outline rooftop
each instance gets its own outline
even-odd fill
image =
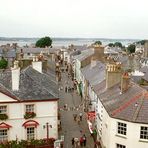
[[[90,82],[91,86],[93,86],[99,83],[103,80],[105,79],[105,64],[101,63],[103,62],[97,61],[96,60],[96,64],[97,65],[93,66],[90,64],[85,67],[81,69],[81,71],[86,80],[88,80]]]
[[[73,57],[75,58],[73,59],[78,59],[79,61],[83,61],[84,60],[88,57],[94,54],[94,50],[92,49],[88,49],[80,52],[82,53]]]
[[[98,89],[99,94],[98,95],[100,99],[100,100],[108,113],[111,117],[127,121],[139,123],[144,123],[144,124],[148,123],[148,109],[147,111],[148,105],[148,98],[147,91],[136,84],[135,83],[131,83],[131,85],[129,89],[125,92],[121,94],[120,85],[121,84],[118,84],[113,87],[109,89],[102,88],[102,92],[100,93]]]
[[[56,82],[52,80],[51,80],[50,76],[42,73],[40,73],[32,68],[31,66],[30,66],[25,69],[21,71],[20,78],[20,82],[19,91],[12,91],[11,71],[6,71],[1,74],[0,81],[0,91],[3,92],[4,92],[14,97],[19,99],[20,101],[31,100],[45,100],[54,99],[58,98],[58,86]]]

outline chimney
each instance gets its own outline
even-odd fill
[[[34,69],[39,72],[42,73],[42,61],[38,61],[38,58],[37,57],[33,57],[33,60],[32,65],[33,69]]]
[[[114,63],[110,64],[107,64],[106,69],[106,87],[107,89],[115,85],[121,81],[121,63]]]
[[[129,86],[130,78],[128,73],[127,72],[123,73],[123,74],[121,78],[121,93],[126,92],[124,91],[128,90]]]
[[[18,64],[19,62],[18,61],[14,61],[14,67],[11,68],[12,76],[12,90],[14,91],[18,91],[19,90],[19,86],[20,74],[20,68]]]
[[[104,61],[104,55],[105,57],[104,52],[104,47],[101,45],[95,45],[93,46],[94,50],[94,54],[95,58],[99,60],[100,61]]]
[[[20,56],[20,57],[22,60],[24,56],[23,49],[21,49]]]
[[[92,57],[91,60],[91,68],[95,67],[97,63],[97,60],[96,62],[95,58]]]

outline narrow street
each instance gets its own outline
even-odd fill
[[[72,148],[72,138],[79,138],[85,134],[87,140],[85,148],[94,148],[94,143],[93,139],[90,134],[87,123],[85,114],[83,111],[81,104],[82,100],[80,96],[77,93],[75,89],[74,92],[69,93],[68,91],[66,94],[65,89],[65,85],[67,82],[69,86],[72,86],[72,82],[70,78],[68,78],[68,74],[66,72],[62,72],[62,80],[63,81],[59,82],[59,87],[63,87],[62,91],[61,89],[59,95],[60,99],[59,104],[61,119],[62,130],[60,132],[59,130],[59,135],[64,135],[65,139],[64,140],[64,148]],[[79,125],[77,121],[74,121],[73,114],[77,114],[78,118],[80,113],[82,113],[83,114],[82,121],[81,120]],[[67,108],[69,109],[65,110],[63,109],[65,104],[67,104]],[[79,148],[78,146],[77,148]]]

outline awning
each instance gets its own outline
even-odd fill
[[[29,120],[25,122],[22,126],[26,127],[24,128],[32,126],[35,127],[36,127],[40,124],[36,121],[32,120]]]
[[[0,124],[0,129],[8,129],[12,127],[12,126],[3,122],[1,123]]]
[[[92,134],[93,132],[92,124],[88,119],[87,121],[90,133]]]
[[[88,112],[87,115],[87,119],[90,120],[94,120],[96,116],[96,112],[94,111],[90,111],[92,112]]]

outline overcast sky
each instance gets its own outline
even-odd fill
[[[84,37],[89,38],[93,37],[106,38],[133,38],[144,39],[148,38],[148,0],[0,0],[0,36],[7,37],[41,37],[47,35],[54,37]]]

